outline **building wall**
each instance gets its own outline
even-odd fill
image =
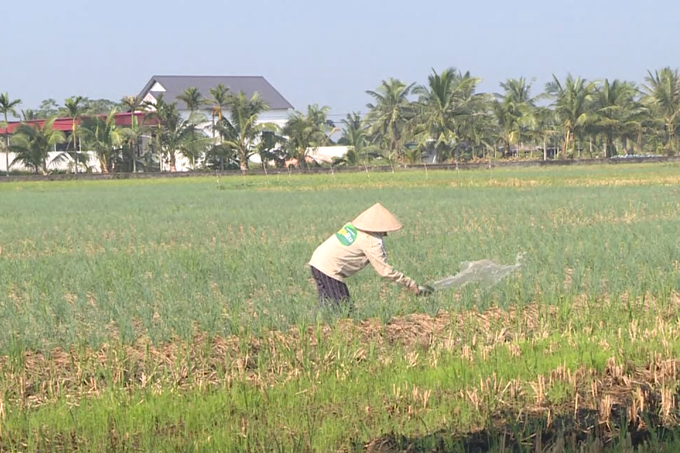
[[[286,123],[290,114],[289,110],[268,110],[260,115],[257,124],[272,123],[282,128]],[[212,110],[202,110],[201,112],[207,120],[203,123],[199,124],[199,127],[205,130],[210,135],[212,135],[211,125],[212,126]],[[185,120],[189,118],[190,112],[186,110],[183,110],[179,112]],[[223,111],[223,115],[228,118],[230,113],[227,110]]]
[[[258,123],[273,123],[281,127],[285,125],[290,115],[290,110],[270,110],[260,115]]]
[[[52,163],[53,159],[59,156],[62,152],[49,152],[47,160],[47,171],[68,171],[71,167],[69,164],[74,161],[69,157],[68,161],[58,163]],[[92,172],[97,173],[101,173],[100,165],[95,153],[91,152],[87,152],[88,156],[88,167],[90,167]],[[12,163],[17,154],[10,152],[9,155],[10,171],[14,171],[31,172],[31,169],[18,163],[12,166]],[[6,172],[6,153],[0,151],[0,171]],[[85,155],[85,152],[80,153]]]
[[[332,163],[335,158],[342,158],[347,154],[348,148],[347,146],[324,146],[326,147],[308,148],[307,151],[307,155],[309,159],[315,161],[320,164],[328,163]],[[259,155],[254,155],[248,160],[253,163],[260,164],[261,162]],[[297,159],[292,159],[287,162],[290,164],[297,165]]]
[[[310,148],[308,151],[308,156],[320,163],[325,163],[332,162],[334,157],[343,157],[347,151],[347,146],[327,146],[329,147]],[[61,152],[52,152],[48,154],[47,167],[47,171],[70,171],[71,167],[69,164],[73,160],[56,164],[51,161],[59,156]],[[191,170],[192,166],[190,160],[178,153],[176,155],[176,170],[179,172]],[[89,156],[88,163],[91,172],[97,173],[101,172],[100,164],[94,152],[86,152]],[[30,172],[30,169],[19,164],[11,165],[12,162],[15,157],[15,153],[9,153],[9,160],[11,171],[19,171]],[[6,170],[5,152],[0,152],[0,171],[5,172]],[[260,164],[261,162],[258,155],[254,155],[248,160],[253,164]],[[162,163],[162,171],[171,171],[168,164]]]

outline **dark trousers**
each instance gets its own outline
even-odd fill
[[[312,266],[311,267],[311,271],[317,285],[319,306],[330,305],[339,308],[341,303],[350,303],[350,296],[348,288],[345,283],[330,277]]]

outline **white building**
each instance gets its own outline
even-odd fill
[[[153,104],[161,93],[166,103],[176,103],[178,110],[187,118],[189,113],[185,103],[178,98],[187,89],[195,87],[205,99],[210,99],[211,95],[210,90],[221,84],[229,89],[229,94],[236,94],[242,91],[249,99],[256,91],[260,97],[268,105],[268,110],[260,115],[258,123],[273,123],[282,127],[286,122],[293,107],[264,77],[258,76],[153,76],[139,94],[139,98]],[[201,111],[209,121],[203,125],[206,129],[211,123],[210,119],[212,112],[209,101]],[[228,116],[229,112],[223,109],[223,115]]]
[[[176,103],[178,109],[183,118],[189,118],[190,112],[185,103],[177,97],[190,88],[195,87],[206,100],[211,98],[211,89],[216,89],[220,84],[229,89],[228,93],[233,94],[244,93],[249,99],[255,92],[267,104],[268,110],[259,115],[258,124],[271,123],[283,128],[288,119],[293,107],[263,76],[176,76],[161,75],[152,77],[140,93],[138,98],[153,105],[161,94],[165,103]],[[198,125],[208,137],[212,135],[212,109],[209,100],[199,112],[206,118],[206,122]],[[191,164],[188,159],[177,155],[176,171],[184,171],[191,169]],[[222,115],[228,117],[229,112],[226,108],[222,110]]]

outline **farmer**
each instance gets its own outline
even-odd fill
[[[414,294],[423,295],[432,291],[429,287],[420,286],[412,279],[397,271],[387,264],[383,239],[388,233],[401,229],[402,225],[390,212],[379,203],[376,203],[325,241],[315,250],[309,263],[317,287],[319,304],[324,305],[329,302],[337,307],[343,302],[349,302],[350,295],[344,280],[364,268],[370,263],[379,275],[402,285]]]

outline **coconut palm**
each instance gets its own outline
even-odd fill
[[[471,158],[487,158],[492,149],[495,157],[497,137],[497,126],[492,114],[486,109],[482,108],[484,103],[480,102],[481,105],[477,107],[478,111],[472,118],[468,119],[464,118],[458,132],[459,136],[465,140],[464,145],[459,145],[456,149],[457,153],[464,152]]]
[[[38,124],[32,125],[22,124],[18,126],[13,135],[9,149],[16,155],[9,167],[19,163],[26,167],[30,168],[37,174],[41,172],[45,175],[47,168],[47,159],[50,152],[54,150],[56,145],[63,143],[67,140],[62,132],[53,128],[56,117],[46,120],[42,126]]]
[[[505,102],[502,100],[495,100],[492,104],[492,111],[498,126],[498,133],[500,141],[503,145],[505,154],[510,155],[513,145],[519,144],[520,140],[520,136],[524,127],[523,120],[525,116],[525,112],[516,104],[512,102]]]
[[[554,111],[564,135],[564,140],[562,149],[563,157],[567,157],[567,152],[570,151],[587,124],[595,119],[593,112],[593,101],[596,89],[596,83],[581,78],[568,75],[563,83],[554,75],[552,81],[546,84],[546,94],[552,98]]]
[[[481,79],[472,76],[468,73],[463,74],[454,68],[447,68],[440,74],[433,70],[432,74],[428,77],[428,83],[414,88],[413,93],[419,96],[417,107],[418,114],[414,122],[414,135],[420,148],[427,146],[433,146],[435,153],[435,163],[438,156],[445,160],[456,147],[458,139],[458,132],[463,123],[463,119],[472,117],[476,114],[474,90]],[[410,160],[416,160],[416,152],[412,150]]]
[[[457,107],[456,120],[456,133],[458,141],[464,144],[455,148],[455,156],[456,160],[460,159],[462,150],[468,153],[473,150],[475,145],[487,147],[489,128],[491,122],[490,107],[491,97],[486,93],[477,93],[476,89],[480,79],[472,76],[469,71],[465,73],[457,72],[456,77],[456,103]]]
[[[594,98],[596,118],[593,127],[595,132],[602,135],[604,139],[605,156],[609,158],[616,154],[615,139],[630,136],[636,136],[641,130],[646,111],[636,99],[639,93],[637,88],[633,83],[617,80],[610,81],[606,78],[602,85],[598,87]]]
[[[309,144],[313,147],[317,148],[321,146],[327,146],[331,141],[330,136],[339,130],[332,120],[328,119],[328,115],[330,111],[330,107],[324,106],[319,107],[317,104],[308,105],[306,117],[316,130],[318,133],[318,139]]]
[[[263,169],[267,172],[268,163],[273,161],[277,167],[284,166],[286,155],[285,145],[287,139],[280,134],[280,128],[270,124],[267,129],[263,131],[255,148],[255,152],[259,157]]]
[[[101,173],[109,173],[112,169],[112,164],[121,150],[125,140],[123,129],[118,127],[115,121],[115,117],[118,112],[117,109],[112,109],[105,118],[98,116],[83,118],[81,125],[81,137],[86,144],[88,148],[95,152],[99,161]]]
[[[197,125],[201,123],[205,120],[205,116],[200,111],[202,106],[203,106],[209,101],[205,99],[196,87],[190,87],[177,97],[177,98],[185,103],[190,113],[189,119],[186,125],[190,130],[190,141],[202,135],[197,133]],[[192,168],[200,155],[192,151],[191,153]],[[202,144],[192,143],[189,148],[196,150],[202,147]]]
[[[677,69],[673,69],[666,67],[653,73],[649,72],[645,79],[646,83],[643,87],[645,94],[644,102],[651,110],[663,123],[663,129],[666,152],[670,154],[678,150],[678,130],[680,127],[680,74]]]
[[[228,149],[232,149],[236,153],[241,171],[245,173],[248,168],[248,160],[256,151],[256,146],[263,131],[271,129],[272,125],[258,123],[259,116],[269,108],[256,92],[249,99],[242,91],[237,94],[227,95],[226,104],[230,113],[228,118],[224,117],[215,126],[222,140],[222,144]]]
[[[499,130],[499,137],[505,148],[506,153],[510,151],[513,145],[517,145],[529,138],[530,133],[530,129],[536,122],[534,114],[535,106],[535,99],[531,97],[531,84],[526,82],[524,78],[518,79],[509,79],[499,85],[504,89],[504,93],[495,95],[496,99],[491,104],[493,114],[498,124]]]
[[[16,108],[21,104],[21,99],[10,100],[8,93],[0,93],[0,113],[2,113],[4,117],[4,122],[7,126],[8,122],[8,115],[17,116]],[[9,178],[9,132],[8,128],[5,128],[5,151],[6,165],[7,175]]]
[[[531,94],[532,83],[528,82],[523,76],[518,79],[508,79],[504,82],[499,83],[501,87],[504,90],[503,99],[509,102],[512,102],[516,104],[525,104],[531,107],[535,107],[536,97],[532,97]]]
[[[549,107],[538,107],[534,112],[535,125],[531,132],[531,136],[534,141],[542,144],[543,154],[543,160],[547,160],[548,156],[548,148],[552,141],[559,133],[557,121],[555,114]]]
[[[193,114],[199,111],[206,102],[199,90],[195,87],[189,87],[184,92],[177,96],[177,98],[185,103],[188,110]]]
[[[197,163],[204,157],[206,152],[213,143],[212,138],[207,135],[202,129],[196,127],[196,125],[189,121],[184,121],[177,132],[179,140],[177,150],[180,154],[188,159],[191,163],[191,168],[195,170]],[[183,128],[188,128],[186,141],[183,141],[182,136],[184,133]]]
[[[217,87],[210,89],[211,98],[207,101],[212,105],[211,115],[212,121],[212,132],[213,140],[217,146],[217,142],[215,141],[216,135],[216,131],[215,126],[217,121],[222,121],[224,108],[227,104],[227,98],[229,94],[229,88],[222,84],[218,84]],[[215,157],[219,157],[220,163],[220,168],[224,170],[224,156],[220,155],[216,155]],[[222,148],[214,146],[212,150],[219,152]]]
[[[349,165],[353,165],[367,160],[372,157],[374,158],[379,157],[379,147],[370,143],[369,138],[369,131],[365,121],[363,121],[359,113],[355,112],[347,115],[343,121],[344,127],[341,138],[338,140],[338,144],[348,146],[347,156],[343,159],[338,160]]]
[[[385,146],[390,163],[402,152],[407,133],[407,126],[415,115],[415,107],[409,99],[415,84],[407,85],[403,82],[393,78],[384,81],[376,90],[365,92],[375,100],[367,105],[369,111],[367,115],[367,121],[370,125],[370,134],[374,137],[374,142]]]
[[[282,132],[287,139],[287,146],[292,157],[296,159],[299,167],[307,163],[307,153],[311,149],[326,145],[329,139],[329,133],[333,131],[334,127],[333,123],[328,121],[327,116],[329,109],[327,106],[321,107],[317,105],[309,105],[306,114],[296,111],[289,118]]]
[[[417,150],[412,150],[408,153],[410,163],[414,163],[421,147],[432,146],[435,152],[434,161],[436,163],[438,155],[444,159],[456,147],[456,115],[461,113],[458,109],[456,103],[456,90],[459,86],[454,68],[447,68],[440,75],[434,71],[428,78],[428,84],[414,87],[413,93],[419,96],[418,103],[418,111],[415,137],[419,146]]]
[[[212,105],[212,124],[214,128],[216,122],[215,117],[218,121],[222,120],[223,114],[223,110],[227,103],[229,92],[229,88],[220,83],[217,87],[210,89],[211,98],[206,101]]]
[[[81,96],[75,96],[65,100],[64,107],[69,118],[71,118],[72,123],[71,128],[71,135],[69,139],[69,142],[71,146],[71,151],[70,155],[75,163],[74,168],[75,172],[78,173],[78,167],[80,163],[79,158],[79,151],[80,145],[78,137],[78,122],[81,117],[86,111],[85,103],[86,99]]]
[[[162,113],[162,126],[160,134],[160,144],[163,156],[165,157],[171,172],[176,172],[176,164],[178,153],[192,160],[192,166],[195,162],[196,158],[200,153],[200,147],[205,147],[205,137],[198,136],[195,125],[190,119],[184,119],[176,107],[175,103],[164,105]]]
[[[133,114],[133,125],[130,127],[121,128],[121,133],[124,139],[124,154],[122,162],[123,162],[128,171],[137,172],[137,166],[140,165],[145,166],[140,148],[142,139],[147,133],[146,127],[140,126]]]
[[[161,144],[161,138],[165,122],[170,113],[171,107],[173,105],[172,112],[176,112],[176,105],[167,103],[164,98],[164,96],[161,92],[154,101],[144,101],[142,104],[142,109],[146,111],[145,116],[145,120],[150,124],[154,124],[154,126],[148,128],[153,135],[153,144],[154,152],[158,161],[160,171],[162,172],[163,148]]]
[[[142,98],[138,96],[126,96],[122,98],[120,103],[122,107],[124,107],[127,112],[131,112],[133,113],[142,110],[144,105],[144,102]]]
[[[286,146],[289,156],[297,161],[298,168],[307,164],[307,155],[311,146],[319,140],[320,133],[303,113],[296,111],[290,116],[282,130],[283,135],[286,137]]]

